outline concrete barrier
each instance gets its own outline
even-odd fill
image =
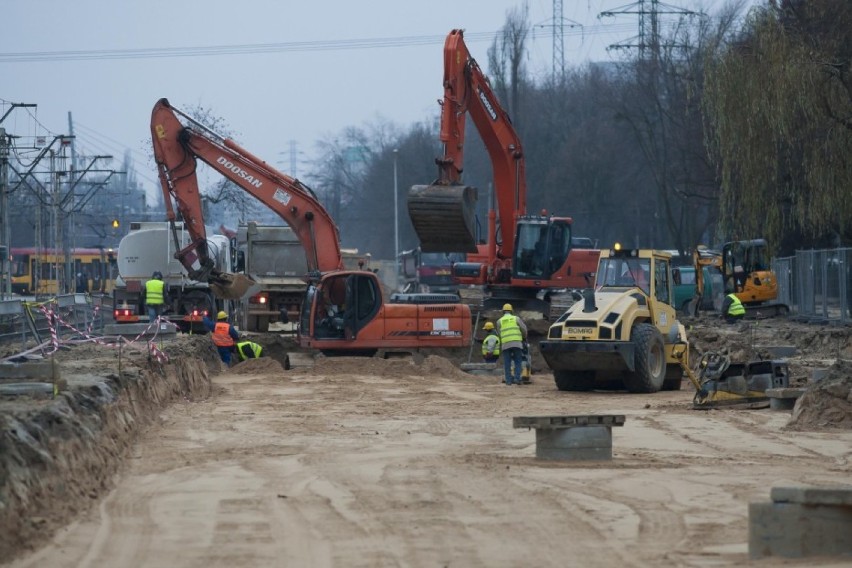
[[[766,389],[765,393],[769,398],[771,410],[793,410],[796,400],[804,394],[805,388],[787,388],[776,388]]]
[[[749,554],[752,559],[774,556],[793,558],[820,556],[852,555],[852,486],[824,487],[778,487],[771,490],[771,503],[750,503],[749,508]]]
[[[513,428],[536,429],[536,455],[538,459],[571,461],[588,460],[612,460],[612,427],[624,425],[625,415],[581,415],[570,416],[513,417]]]

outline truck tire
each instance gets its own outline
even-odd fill
[[[666,372],[664,381],[661,390],[670,391],[681,390],[683,375],[683,371],[679,364],[668,364],[666,367]]]
[[[635,325],[631,333],[631,339],[634,345],[634,372],[625,374],[624,382],[628,391],[636,393],[653,393],[659,391],[663,385],[666,373],[666,366],[664,344],[662,336],[656,327],[647,323],[640,323]]]
[[[270,318],[268,317],[257,316],[256,319],[257,322],[256,327],[256,331],[264,333],[268,332],[270,323]]]
[[[595,379],[595,371],[573,371],[563,370],[559,371],[555,370],[553,372],[555,382],[559,391],[588,391],[594,389]]]

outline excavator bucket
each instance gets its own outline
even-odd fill
[[[477,194],[476,187],[457,185],[415,185],[408,192],[408,209],[410,218],[420,241],[420,247],[423,252],[476,252],[475,213]]]
[[[236,300],[242,298],[256,283],[253,279],[242,274],[221,273],[209,281],[210,287],[216,297],[225,300]]]

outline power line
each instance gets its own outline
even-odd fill
[[[44,51],[38,52],[0,53],[0,63],[15,63],[61,61],[114,60],[186,57],[199,57],[221,55],[240,55],[264,53],[335,51],[362,49],[379,49],[441,44],[445,41],[447,35],[426,35],[383,38],[332,40],[319,40],[294,42],[160,48]],[[566,31],[563,35],[591,35],[612,32],[620,24],[610,25],[600,24],[586,27],[579,31]],[[469,43],[492,41],[498,32],[472,32],[465,34],[465,40]]]

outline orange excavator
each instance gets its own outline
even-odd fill
[[[312,191],[298,180],[279,172],[229,139],[220,136],[161,99],[153,108],[151,122],[152,142],[168,218],[173,226],[177,219],[173,200],[191,237],[191,243],[174,254],[195,280],[207,282],[219,298],[235,300],[248,292],[253,282],[243,276],[217,271],[207,249],[206,233],[196,171],[198,160],[202,161],[272,210],[294,230],[306,253],[308,286],[299,317],[298,334],[300,345],[332,354],[371,355],[380,352],[468,346],[471,338],[471,310],[453,295],[395,295],[390,303],[385,303],[377,274],[368,270],[345,270],[340,248],[338,227]]]
[[[454,276],[458,283],[485,286],[484,308],[499,307],[507,301],[520,308],[539,310],[548,315],[551,298],[558,290],[590,288],[601,251],[594,249],[571,249],[572,218],[552,216],[543,211],[540,215],[528,215],[526,209],[525,157],[522,145],[507,113],[499,103],[486,77],[466,47],[462,30],[452,30],[446,39],[444,49],[444,96],[441,105],[441,124],[440,135],[444,155],[437,160],[439,178],[429,186],[420,185],[410,188],[408,199],[409,214],[424,252],[467,252],[467,261],[454,264]],[[492,164],[495,207],[491,206],[488,215],[488,233],[485,245],[479,242],[475,222],[476,189],[462,183],[466,116],[468,112],[485,145]]]

